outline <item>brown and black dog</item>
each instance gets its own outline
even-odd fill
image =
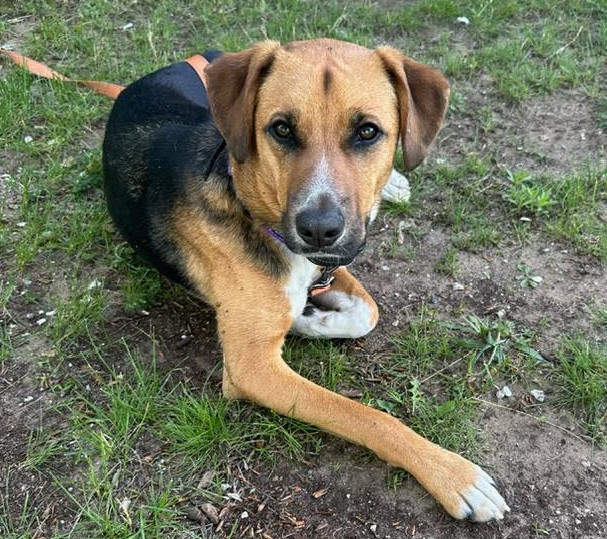
[[[107,126],[103,157],[105,186],[110,212],[117,226],[134,248],[165,274],[193,289],[215,308],[223,353],[223,394],[230,399],[247,399],[369,448],[390,464],[407,469],[454,517],[482,521],[501,518],[510,510],[483,469],[419,436],[395,418],[317,386],[292,371],[281,358],[282,347],[288,332],[316,337],[357,338],[370,332],[378,321],[378,309],[372,298],[346,268],[363,248],[369,224],[374,220],[386,184],[396,193],[406,188],[403,178],[393,173],[393,161],[400,135],[407,170],[421,164],[442,123],[448,103],[449,87],[442,75],[388,47],[371,50],[350,43],[323,39],[286,44],[265,41],[239,53],[208,53],[204,87],[194,69],[186,63],[171,65],[132,84],[118,98]],[[329,290],[325,288],[330,274],[334,279]]]

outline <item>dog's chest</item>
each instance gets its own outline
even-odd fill
[[[309,288],[316,279],[318,279],[321,273],[320,267],[311,263],[308,259],[303,256],[289,253],[289,259],[291,266],[291,271],[287,282],[285,286],[285,291],[289,299],[291,307],[291,313],[294,320],[297,317],[302,313],[307,301]]]

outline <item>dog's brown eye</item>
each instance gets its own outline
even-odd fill
[[[274,132],[278,137],[283,138],[290,138],[292,135],[292,131],[288,124],[282,121],[274,123],[273,128]]]
[[[379,131],[377,127],[371,124],[365,124],[358,129],[358,136],[361,140],[366,141],[370,141],[374,139],[377,135]]]

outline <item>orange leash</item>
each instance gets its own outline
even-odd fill
[[[0,55],[5,55],[15,63],[33,74],[44,78],[74,83],[89,87],[98,93],[115,100],[125,87],[117,84],[107,82],[75,79],[71,79],[55,71],[44,64],[22,55],[16,52],[0,48]],[[206,75],[204,71],[209,62],[202,55],[195,55],[185,60],[196,72],[206,87]]]

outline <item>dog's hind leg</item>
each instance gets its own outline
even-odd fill
[[[335,271],[333,284],[329,290],[313,297],[304,310],[294,321],[290,332],[295,334],[313,337],[330,338],[356,338],[366,335],[374,328],[378,320],[378,311],[376,303],[356,278],[352,276],[345,267],[340,267]]]
[[[382,200],[396,203],[401,202],[408,202],[411,194],[409,183],[406,177],[395,170],[393,170],[391,174],[388,182],[382,190],[381,195]]]

